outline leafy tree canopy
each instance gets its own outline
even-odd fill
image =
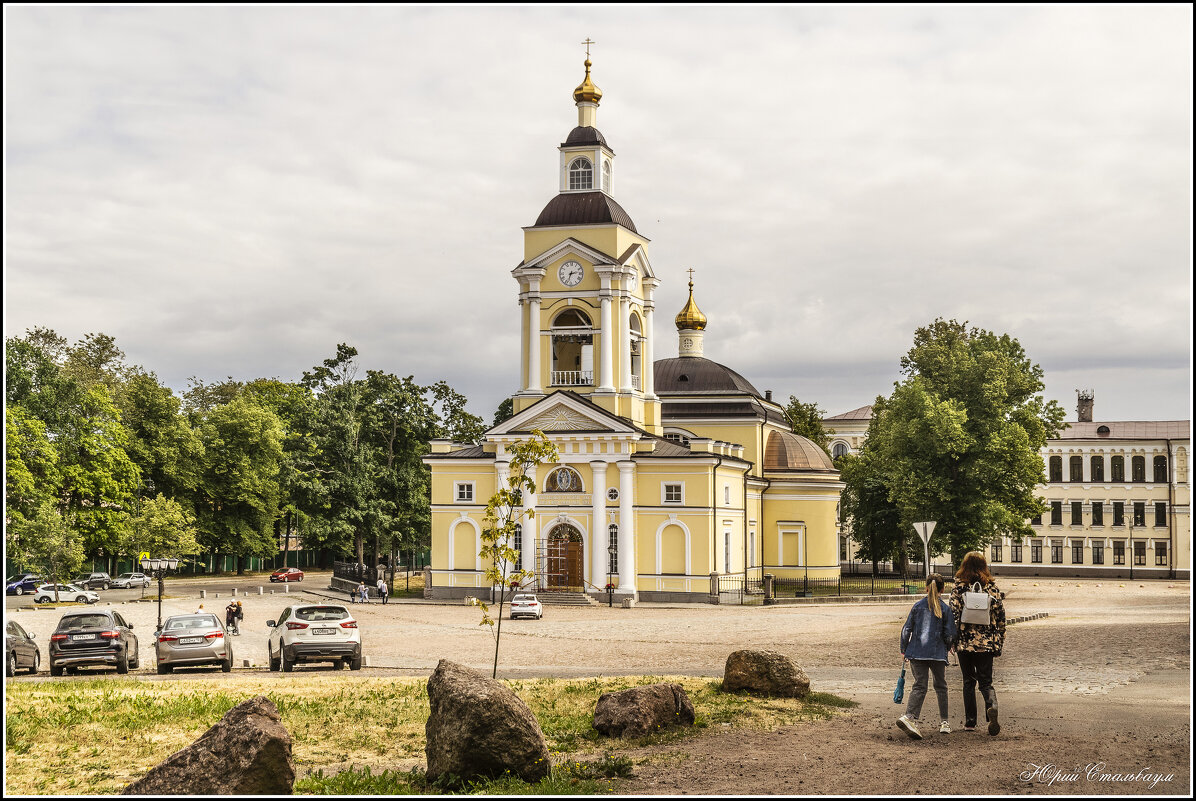
[[[829,454],[829,440],[828,435],[835,432],[823,429],[822,420],[825,416],[825,411],[819,407],[816,402],[806,403],[801,402],[797,397],[791,395],[788,404],[785,408],[785,413],[793,432],[811,440]]]

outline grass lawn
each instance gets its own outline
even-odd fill
[[[88,681],[9,682],[6,687],[6,794],[117,794],[124,786],[175,751],[195,740],[235,704],[262,693],[274,701],[293,740],[298,793],[397,794],[439,791],[422,782],[426,721],[429,711],[425,678],[354,677],[337,674],[238,678],[235,685],[194,680],[142,681],[103,679]],[[771,729],[799,721],[828,718],[835,708],[854,704],[830,694],[813,693],[804,700],[754,697],[721,693],[719,680],[672,677],[621,677],[617,678],[517,680],[506,682],[532,709],[546,735],[556,768],[546,784],[531,786],[518,782],[493,782],[477,788],[491,793],[595,793],[609,786],[601,777],[625,774],[630,765],[618,753],[630,747],[682,738],[715,724]],[[697,727],[626,741],[602,739],[591,726],[594,707],[601,693],[666,680],[683,684],[696,708]]]

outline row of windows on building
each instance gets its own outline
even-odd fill
[[[1074,483],[1099,483],[1105,481],[1105,457],[1101,455],[1090,456],[1090,478],[1086,481],[1083,476],[1084,459],[1080,455],[1070,456],[1068,462],[1068,481]],[[1131,483],[1146,483],[1146,460],[1144,456],[1139,455],[1131,457]],[[1153,461],[1153,483],[1168,483],[1168,460],[1166,455],[1157,455]],[[1110,458],[1110,482],[1117,483],[1125,482],[1125,456],[1115,455]],[[1064,482],[1063,457],[1058,455],[1049,456],[1049,483],[1060,483]]]
[[[561,468],[550,474],[545,484],[545,493],[576,493],[584,490],[580,476],[573,469]],[[683,483],[662,483],[662,501],[666,504],[683,504]],[[473,503],[475,498],[475,483],[471,481],[455,482],[455,498],[457,503]],[[608,501],[618,501],[618,489],[611,488],[607,493]],[[724,487],[725,503],[730,503],[730,487]]]
[[[1105,526],[1105,503],[1096,500],[1090,504],[1080,501],[1073,501],[1068,503],[1070,515],[1070,525],[1084,525],[1083,517],[1086,505],[1090,506],[1091,526]],[[1144,528],[1147,524],[1147,504],[1143,502],[1132,502],[1132,526]],[[1064,525],[1064,501],[1051,501],[1050,506],[1050,525]],[[1154,502],[1154,517],[1153,526],[1158,527],[1167,527],[1167,502]],[[1126,506],[1125,502],[1115,501],[1112,505],[1112,526],[1124,526]],[[1042,525],[1043,520],[1041,515],[1033,518],[1031,524],[1037,526]]]
[[[1111,565],[1126,565],[1126,541],[1112,541]],[[1052,540],[1049,544],[1050,564],[1064,564],[1064,540]],[[1083,539],[1071,540],[1071,564],[1076,565],[1085,564],[1085,548]],[[1133,541],[1133,558],[1135,566],[1145,566],[1147,562],[1147,541]],[[1091,565],[1105,565],[1106,551],[1104,542],[1094,540],[1091,545]],[[1044,541],[1034,540],[1029,543],[1029,564],[1043,564]],[[1164,541],[1155,541],[1154,546],[1155,566],[1168,566],[1168,543]],[[1009,564],[1023,563],[1023,543],[1011,543],[1009,547]],[[990,562],[995,563],[1004,563],[1004,545],[999,543],[995,543],[990,546]]]

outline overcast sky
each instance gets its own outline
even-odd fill
[[[1177,6],[930,7],[202,8],[5,7],[5,334],[47,325],[73,341],[96,330],[112,334],[128,356],[180,391],[189,376],[295,379],[347,342],[358,348],[362,367],[452,383],[486,419],[519,382],[518,285],[509,272],[522,258],[522,231],[557,192],[557,147],[577,121],[571,93],[583,76],[581,39],[593,38],[594,80],[604,93],[597,123],[615,152],[615,196],[647,238],[659,277],[656,356],[677,354],[673,317],[685,302],[685,269],[694,267],[698,303],[709,318],[705,353],[783,399],[793,394],[836,415],[889,393],[915,329],[942,315],[1015,336],[1046,372],[1047,393],[1074,415],[1076,387],[1095,389],[1097,419],[1180,419],[1191,415],[1192,10]]]

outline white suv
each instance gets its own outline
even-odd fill
[[[284,609],[277,621],[273,620],[266,622],[271,629],[268,640],[269,670],[291,672],[297,662],[329,661],[340,667],[347,665],[353,670],[360,670],[362,663],[362,652],[360,634],[356,621],[344,606],[333,604],[308,604],[292,604]]]
[[[99,601],[99,596],[96,592],[78,587],[72,584],[44,584],[37,588],[32,600],[39,604],[55,602],[55,591],[57,587],[57,601],[62,602],[72,602],[93,604]]]

